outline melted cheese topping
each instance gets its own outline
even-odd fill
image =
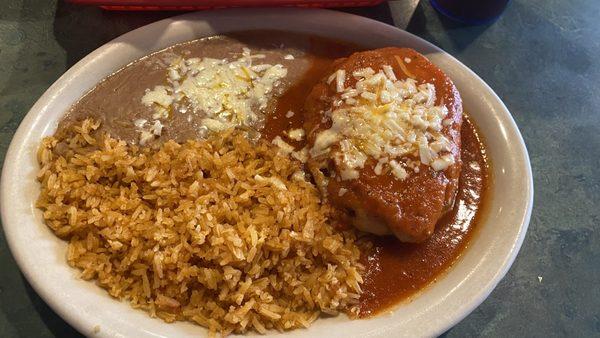
[[[155,120],[150,125],[146,119],[138,119],[134,121],[134,124],[140,133],[139,143],[144,146],[148,142],[156,137],[160,137],[162,133],[163,126],[160,120]]]
[[[305,136],[305,132],[303,129],[299,128],[297,129],[292,129],[287,132],[288,137],[293,140],[297,141],[301,141]]]
[[[358,70],[351,74],[357,81],[354,87],[344,88],[346,72],[339,70],[328,78],[328,83],[334,87],[339,96],[333,103],[333,109],[324,113],[332,119],[332,127],[319,132],[310,153],[310,157],[327,156],[333,158],[340,169],[341,180],[355,179],[359,177],[358,169],[363,168],[368,158],[373,158],[377,163],[373,171],[378,175],[390,172],[396,179],[403,180],[409,176],[408,169],[418,172],[420,163],[431,166],[436,171],[444,170],[454,162],[454,158],[450,152],[450,142],[441,132],[444,126],[452,124],[452,120],[446,118],[448,111],[445,106],[435,106],[435,86],[429,83],[418,85],[415,79],[398,80],[395,75],[391,66],[385,65],[377,73],[371,67]]]
[[[211,131],[219,131],[235,127],[252,127],[256,128],[261,118],[260,113],[264,111],[273,94],[273,90],[287,74],[287,69],[280,64],[256,64],[254,61],[266,57],[261,54],[252,55],[249,49],[244,48],[241,56],[234,60],[206,58],[177,59],[168,67],[168,85],[155,86],[152,90],[148,89],[141,100],[144,105],[152,107],[155,112],[153,119],[158,120],[168,118],[171,113],[192,113],[201,114],[203,127]]]

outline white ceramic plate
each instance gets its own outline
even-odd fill
[[[77,280],[75,271],[66,264],[66,244],[55,237],[42,221],[41,214],[33,205],[40,191],[35,177],[38,168],[34,154],[42,137],[53,133],[60,118],[70,105],[102,79],[132,61],[150,53],[180,42],[226,32],[254,29],[276,29],[306,33],[356,42],[367,47],[399,46],[413,48],[427,56],[450,76],[462,94],[463,102],[485,139],[493,166],[493,184],[487,217],[463,256],[449,272],[409,303],[402,304],[389,313],[363,320],[350,320],[342,316],[318,320],[310,329],[290,331],[286,336],[368,337],[383,336],[432,336],[440,334],[461,320],[483,301],[506,273],[518,252],[526,232],[530,216],[533,197],[532,176],[527,152],[521,136],[509,112],[499,98],[477,75],[451,56],[429,43],[404,31],[369,19],[333,11],[286,9],[244,9],[194,13],[159,21],[126,34],[104,45],[76,64],[51,86],[30,110],[15,134],[5,160],[1,184],[1,213],[5,234],[11,250],[22,271],[35,290],[56,312],[83,334],[107,337],[189,337],[203,335],[204,329],[188,323],[167,324],[110,297],[93,283]]]

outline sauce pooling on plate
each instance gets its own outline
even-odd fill
[[[453,209],[444,216],[437,224],[433,235],[426,241],[418,244],[408,243],[399,244],[394,237],[373,237],[373,250],[363,258],[367,268],[360,306],[360,316],[368,316],[377,313],[411,296],[438,278],[444,271],[450,267],[467,247],[482,216],[486,191],[489,185],[488,166],[485,149],[473,123],[466,117],[463,121],[461,136],[462,140],[462,148],[461,153],[463,164],[460,176],[458,191]]]
[[[176,59],[212,58],[216,60],[239,60],[246,56],[263,55],[252,60],[252,64],[243,58],[240,65],[257,66],[254,70],[264,77],[269,70],[268,65],[279,71],[286,69],[285,77],[281,71],[270,84],[268,100],[251,109],[259,113],[246,127],[253,127],[255,123],[261,137],[270,140],[282,139],[298,151],[306,146],[306,137],[292,137],[291,131],[301,129],[304,124],[304,110],[305,101],[311,90],[332,68],[334,60],[364,49],[351,44],[317,37],[279,32],[246,32],[197,40],[177,45],[138,60],[112,75],[99,84],[74,105],[59,125],[60,131],[91,115],[101,120],[101,129],[112,136],[134,144],[140,143],[143,131],[150,133],[145,140],[150,147],[168,140],[182,141],[204,137],[203,122],[208,117],[191,112],[184,99],[179,101],[181,110],[156,110],[155,101],[161,101],[162,88],[155,89],[169,79],[168,69]],[[366,268],[360,304],[360,316],[368,316],[377,313],[409,297],[433,282],[456,261],[468,245],[480,220],[485,200],[485,192],[489,183],[485,148],[472,122],[465,116],[461,131],[462,145],[461,149],[462,165],[456,201],[453,208],[438,223],[432,236],[421,244],[400,243],[395,237],[368,237],[373,247],[362,255]],[[141,99],[149,92],[156,94],[149,104],[144,104]],[[148,117],[157,114],[160,126]],[[179,73],[171,76],[180,86]],[[168,90],[176,91],[177,86],[172,85]],[[196,76],[184,69],[181,73]],[[169,117],[161,119],[160,114]]]

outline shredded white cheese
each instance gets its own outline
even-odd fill
[[[138,128],[143,128],[144,126],[147,122],[147,120],[145,119],[137,119],[134,121],[134,125]]]
[[[231,122],[222,121],[217,119],[205,118],[203,119],[202,120],[202,125],[206,127],[210,130],[214,132],[218,132],[226,130],[235,126],[235,124]]]
[[[148,142],[154,139],[154,135],[148,131],[144,130],[143,129],[140,133],[140,137],[139,142],[141,145],[145,145]]]
[[[359,178],[359,173],[357,170],[353,169],[345,169],[341,171],[340,176],[342,179],[343,180],[350,180]]]
[[[201,115],[203,124],[209,131],[220,131],[224,129],[238,126],[255,127],[261,119],[260,113],[264,111],[275,89],[287,74],[287,70],[282,64],[256,64],[255,60],[265,58],[262,54],[251,54],[249,49],[244,48],[241,57],[232,60],[208,58],[194,58],[186,59],[180,58],[171,63],[168,69],[168,85],[160,85],[151,90],[147,90],[141,102],[155,111],[153,118],[158,119],[167,118],[170,111],[182,113],[190,112]]]
[[[285,156],[283,157],[290,155],[295,149],[294,147],[283,140],[280,136],[276,136],[271,142],[279,148],[278,153],[279,156]]]
[[[392,159],[389,163],[390,167],[391,167],[391,171],[395,177],[401,180],[402,180],[406,179],[408,175],[406,171],[397,161],[393,160]]]
[[[283,140],[280,136],[276,136],[271,142],[278,147],[278,155],[283,157],[290,156],[295,159],[303,163],[306,163],[309,157],[308,152],[307,146],[300,150],[296,151],[294,147]]]
[[[330,83],[335,79],[335,90],[344,101],[337,108],[335,99],[333,111],[326,113],[332,120],[332,126],[316,135],[314,144],[310,151],[310,156],[314,157],[328,153],[340,168],[340,175],[343,180],[354,179],[359,176],[358,169],[363,168],[368,157],[373,158],[377,163],[374,169],[377,176],[390,171],[399,181],[408,178],[408,167],[417,173],[419,164],[429,165],[436,171],[444,170],[455,162],[451,152],[451,142],[441,133],[444,127],[450,125],[452,121],[446,118],[448,111],[444,105],[435,106],[435,88],[433,84],[427,83],[418,85],[415,79],[398,80],[391,66],[385,64],[380,71],[375,71],[369,67],[355,71],[351,74],[356,80],[355,87],[344,88],[345,72],[341,69],[329,76]],[[411,158],[419,159],[414,162]]]
[[[163,126],[161,122],[159,120],[155,120],[153,125],[150,128],[150,130],[154,135],[159,136],[162,134],[162,130]]]
[[[160,85],[151,90],[146,90],[145,94],[142,98],[142,103],[147,106],[152,106],[150,105],[156,104],[164,108],[169,107],[172,103],[174,98],[169,92],[165,86]]]
[[[154,120],[150,125],[147,120],[143,119],[135,119],[134,124],[140,133],[139,142],[142,145],[144,145],[156,137],[160,137],[162,134],[163,124],[158,120]]]
[[[288,137],[293,140],[297,141],[301,141],[305,136],[305,132],[303,129],[299,128],[297,129],[293,129],[289,131],[288,132]]]
[[[375,165],[374,171],[376,175],[381,175],[383,171],[383,166],[388,160],[388,159],[384,157],[384,158],[379,159],[376,166]]]

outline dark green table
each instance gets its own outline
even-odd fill
[[[479,74],[505,102],[521,129],[530,153],[535,181],[535,204],[529,230],[521,251],[509,273],[485,302],[446,335],[454,337],[473,336],[600,336],[600,217],[600,0],[514,0],[501,18],[494,24],[474,27],[457,24],[443,18],[433,11],[427,1],[399,0],[373,8],[347,10],[399,26],[443,48]],[[0,156],[3,160],[13,134],[26,113],[37,99],[63,72],[88,53],[111,39],[132,29],[177,13],[112,13],[69,5],[53,0],[1,0],[0,5]],[[63,337],[78,336],[77,332],[56,315],[34,292],[19,271],[0,231],[0,337]]]

